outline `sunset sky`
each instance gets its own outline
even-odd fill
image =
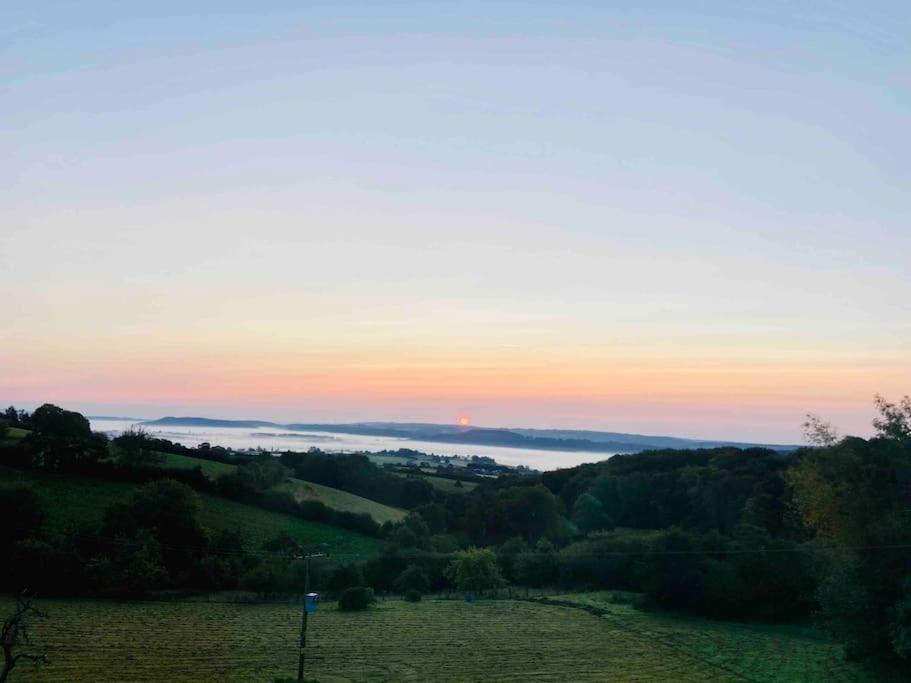
[[[849,432],[867,434],[876,391],[896,399],[911,387],[911,2],[306,2],[62,2],[10,0],[0,8],[0,402],[30,407],[48,401],[92,413],[150,416],[177,414],[317,421],[402,420],[505,426],[571,427],[778,442],[799,440],[803,413],[819,412]]]

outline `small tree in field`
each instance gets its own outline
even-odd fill
[[[3,669],[0,673],[0,683],[5,683],[12,671],[21,660],[31,661],[36,666],[43,663],[47,660],[43,655],[30,651],[32,644],[29,631],[29,623],[32,618],[43,618],[47,616],[35,607],[32,600],[24,595],[17,596],[15,610],[4,620],[0,638],[0,645],[3,649],[4,657]]]
[[[162,464],[165,460],[164,455],[154,451],[151,436],[141,427],[130,427],[113,440],[120,464],[129,467],[137,467],[154,466]]]
[[[455,586],[459,590],[473,593],[498,588],[504,585],[505,581],[502,575],[494,553],[489,549],[470,548],[467,550],[459,552],[446,569],[445,575]]]

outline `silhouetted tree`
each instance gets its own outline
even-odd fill
[[[69,411],[51,404],[43,404],[31,416],[32,433],[25,439],[25,446],[30,450],[37,465],[51,469],[78,470],[81,465],[93,463],[106,456],[108,443],[106,435],[91,432],[89,420],[77,412]]]
[[[112,440],[116,449],[118,460],[121,465],[128,467],[143,467],[159,465],[165,461],[165,455],[155,451],[152,437],[141,427],[130,427]]]
[[[0,683],[5,683],[13,669],[22,661],[28,661],[37,666],[47,661],[44,655],[34,651],[29,631],[30,621],[35,618],[46,618],[47,615],[36,607],[32,599],[24,595],[19,595],[16,599],[16,605],[11,614],[4,620],[0,637],[0,645],[3,649],[4,659],[3,669],[0,673]]]
[[[106,511],[103,529],[106,536],[117,538],[133,538],[141,530],[149,530],[159,545],[164,564],[172,577],[188,569],[201,558],[208,539],[198,519],[199,506],[198,495],[187,486],[173,480],[167,479],[148,483],[139,488],[125,501],[112,504]]]
[[[878,394],[875,398],[875,403],[879,416],[873,420],[873,425],[877,432],[879,437],[900,441],[905,441],[911,439],[911,399],[908,395],[904,396],[898,404],[891,403]]]
[[[794,507],[805,528],[817,538],[825,561],[818,593],[820,622],[841,642],[849,656],[862,656],[891,651],[900,657],[911,658],[911,602],[911,587],[907,578],[911,572],[911,520],[908,514],[911,500],[911,401],[906,397],[897,406],[877,395],[876,404],[879,414],[873,424],[880,436],[869,441],[854,437],[847,437],[827,447],[810,449],[800,455],[786,475],[792,491]]]

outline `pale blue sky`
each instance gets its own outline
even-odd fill
[[[8,314],[0,339],[0,398],[112,407],[123,404],[272,417],[441,419],[472,412],[476,422],[603,427],[750,438],[794,438],[804,409],[828,413],[857,432],[866,424],[871,393],[907,391],[911,380],[911,225],[911,4],[904,2],[455,2],[449,3],[327,2],[7,2],[0,7],[0,279]],[[551,377],[550,384],[505,391],[513,372]],[[275,376],[297,377],[298,385],[258,384],[264,361]],[[610,389],[564,378],[586,367]],[[226,388],[212,384],[220,366],[239,379]],[[470,387],[452,379],[464,371],[477,379]],[[140,393],[146,378],[171,380]]]

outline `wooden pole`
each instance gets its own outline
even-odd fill
[[[305,581],[305,593],[303,605],[299,646],[298,681],[304,681],[306,637],[308,618],[306,601],[306,597],[309,592],[310,586],[310,564],[312,558],[325,557],[321,552],[320,554],[308,554],[304,556],[306,562]]]

